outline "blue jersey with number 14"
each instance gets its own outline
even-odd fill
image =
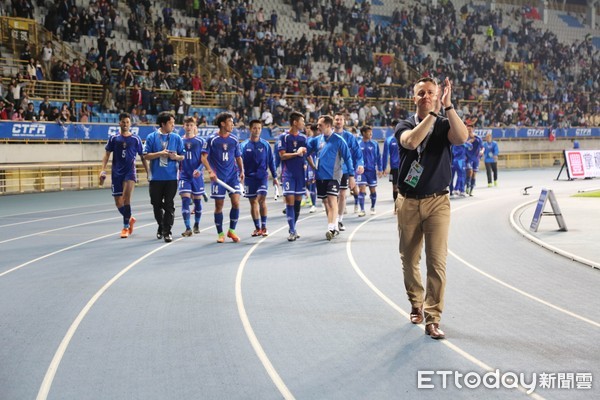
[[[236,136],[230,134],[226,137],[222,137],[218,135],[214,135],[207,139],[202,150],[202,153],[208,153],[208,161],[218,178],[226,182],[238,175],[238,172],[235,159],[241,156],[238,140]]]

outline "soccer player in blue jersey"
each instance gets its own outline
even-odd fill
[[[452,145],[452,176],[449,188],[450,192],[450,196],[455,196],[466,197],[465,188],[465,174],[467,146],[464,144],[459,145]]]
[[[342,166],[342,162],[350,173],[348,178],[348,182],[351,187],[355,186],[354,169],[349,148],[347,144],[340,135],[333,133],[333,125],[334,121],[332,117],[328,115],[324,115],[319,118],[317,124],[320,135],[311,139],[308,145],[308,155],[316,154],[316,161],[314,166],[316,174],[317,196],[322,199],[325,205],[328,222],[328,229],[325,236],[329,241],[339,234],[338,207],[338,196],[340,181],[343,175]],[[308,163],[314,162],[309,157]]]
[[[385,140],[383,147],[382,162],[382,168],[388,175],[393,187],[394,213],[396,213],[396,200],[398,196],[398,174],[400,162],[398,143],[393,133]],[[388,168],[388,156],[389,158],[389,171]]]
[[[157,239],[163,239],[168,243],[173,241],[171,230],[173,225],[175,208],[174,199],[177,192],[178,162],[184,159],[183,139],[177,134],[173,134],[175,117],[169,112],[160,112],[156,121],[159,126],[157,130],[149,134],[144,145],[144,157],[150,161],[149,192],[155,219],[158,224]]]
[[[296,231],[296,223],[300,213],[301,203],[302,197],[305,191],[305,159],[307,140],[306,136],[300,132],[305,129],[304,114],[294,111],[289,115],[290,125],[290,129],[285,133],[279,136],[277,143],[277,150],[281,158],[283,194],[286,202],[286,214],[289,227],[289,234],[288,241],[294,241],[300,237]]]
[[[241,191],[240,182],[244,182],[244,168],[241,156],[238,138],[230,133],[234,130],[233,117],[229,112],[223,112],[216,115],[215,122],[219,129],[218,133],[207,139],[202,150],[202,162],[209,174],[211,181],[211,197],[215,200],[214,221],[218,234],[217,243],[224,243],[225,235],[223,231],[223,210],[225,195],[228,190],[223,185],[218,183],[218,179],[234,190],[229,193],[232,207],[229,214],[230,221],[227,236],[237,243],[240,239],[235,231],[239,216],[239,203]]]
[[[364,165],[364,174],[356,174],[356,182],[359,187],[359,193],[358,197],[360,209],[358,216],[361,217],[365,216],[364,206],[366,193],[366,188],[368,185],[370,193],[371,207],[370,211],[372,215],[376,213],[375,208],[377,197],[376,189],[377,185],[377,178],[382,172],[380,151],[377,143],[372,138],[372,128],[369,126],[364,126],[360,128],[362,140],[358,143],[363,155]]]
[[[306,166],[305,177],[306,183],[307,195],[310,201],[310,206],[309,213],[316,213],[316,203],[317,197],[316,188],[316,184],[315,171],[309,162]],[[305,131],[308,141],[309,141],[318,134],[318,129],[316,123],[309,126],[307,124]],[[313,154],[307,157],[312,157],[313,165],[315,160],[315,155]]]
[[[241,154],[243,162],[245,175],[244,183],[245,189],[245,196],[249,199],[251,211],[251,215],[255,226],[252,236],[268,236],[267,223],[267,212],[266,197],[268,193],[268,172],[270,171],[273,178],[274,185],[277,185],[277,176],[275,168],[274,157],[270,144],[265,140],[261,138],[262,124],[260,120],[255,119],[250,122],[250,138],[245,141],[241,144]]]
[[[364,163],[361,151],[356,138],[353,134],[344,129],[345,123],[344,113],[339,112],[334,115],[334,132],[342,137],[349,147],[352,164],[356,169],[356,173],[361,174],[364,172]],[[338,227],[340,231],[344,231],[343,216],[346,209],[346,203],[347,189],[349,188],[354,193],[355,189],[354,185],[349,185],[348,178],[351,172],[355,171],[348,171],[344,164],[343,169],[343,174],[340,180],[338,203]]]
[[[466,142],[467,148],[467,154],[466,171],[467,175],[466,180],[466,191],[469,196],[473,196],[473,190],[476,184],[476,174],[479,169],[479,163],[484,151],[483,144],[483,140],[478,136],[474,134],[474,124],[477,119],[468,119],[465,124],[467,128],[469,137]]]
[[[202,210],[202,198],[205,192],[204,185],[204,167],[201,160],[201,156],[204,140],[197,136],[198,129],[195,118],[190,116],[186,116],[183,121],[184,132],[183,143],[185,150],[185,156],[184,160],[180,162],[179,181],[179,192],[182,202],[182,216],[186,229],[181,236],[187,237],[200,233],[199,226]],[[192,200],[194,205],[194,219],[193,232],[191,228],[191,206]]]
[[[103,183],[106,176],[106,168],[111,152],[113,155],[111,176],[112,188],[112,194],[114,198],[116,207],[123,217],[123,228],[121,232],[121,238],[127,238],[132,234],[136,220],[132,215],[131,208],[131,199],[137,180],[135,161],[139,154],[145,170],[148,175],[148,165],[143,155],[143,146],[140,137],[131,133],[130,129],[131,125],[130,115],[122,112],[119,116],[120,133],[110,137],[105,147],[106,151],[102,161],[102,170],[100,173],[100,178]]]

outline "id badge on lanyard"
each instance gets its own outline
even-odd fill
[[[420,163],[422,155],[433,131],[433,126],[432,126],[423,142],[418,146],[417,151],[418,155],[417,159],[412,162],[408,173],[403,182],[414,188],[416,187],[423,173],[424,168]],[[417,126],[419,122],[415,113],[414,119]]]

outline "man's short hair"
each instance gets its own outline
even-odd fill
[[[218,114],[215,119],[215,123],[219,129],[220,127],[221,129],[221,123],[227,121],[227,119],[233,119],[233,115],[231,113],[227,112],[222,112]]]
[[[163,111],[158,114],[156,121],[159,126],[163,126],[165,124],[170,121],[171,118],[174,118],[172,114],[170,112],[166,111]]]
[[[123,112],[119,114],[119,121],[120,121],[126,118],[131,118],[131,115],[130,114],[126,112]]]
[[[249,123],[249,127],[251,127],[256,124],[262,125],[262,121],[258,119],[252,119]]]
[[[301,113],[297,111],[292,111],[289,116],[290,124],[292,124],[296,121],[300,120],[300,118],[304,118],[304,115]]]
[[[322,118],[324,123],[327,125],[332,126],[333,124],[333,118],[329,115],[323,115],[319,117]]]
[[[416,85],[423,82],[431,82],[435,84],[436,85],[438,85],[438,83],[436,79],[435,78],[427,77],[422,77],[424,78],[420,78],[415,84]]]
[[[369,131],[372,131],[372,127],[368,125],[365,125],[360,128],[361,135],[365,136],[364,135],[365,133]]]
[[[341,117],[345,118],[345,116],[344,112],[340,111],[338,111],[334,113],[334,117],[340,115],[338,116],[343,116]]]
[[[185,118],[184,116],[183,123],[194,123],[195,125],[196,121],[195,118],[192,116],[186,116]]]

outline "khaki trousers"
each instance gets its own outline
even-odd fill
[[[399,195],[396,201],[399,237],[399,250],[401,258],[406,292],[412,307],[419,308],[423,306],[426,324],[433,323],[439,323],[443,309],[446,278],[446,265],[450,216],[450,201],[448,195],[444,195],[420,200],[405,198]],[[425,249],[427,273],[426,278],[426,290],[424,290],[421,277],[420,264],[423,241],[425,241]]]

